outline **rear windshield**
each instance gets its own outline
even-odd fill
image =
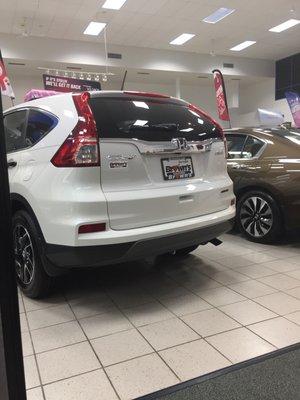
[[[100,138],[133,138],[146,141],[170,141],[172,138],[183,137],[190,141],[198,141],[217,137],[220,135],[219,128],[201,114],[189,109],[188,105],[175,103],[170,100],[166,100],[143,98],[111,98],[91,97],[90,103],[96,122],[98,131]]]

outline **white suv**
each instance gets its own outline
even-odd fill
[[[98,266],[145,258],[149,256],[170,253],[182,255],[191,252],[200,244],[204,244],[230,229],[235,212],[235,201],[231,181],[226,170],[225,141],[221,127],[201,110],[181,100],[161,95],[137,92],[101,92],[74,94],[70,93],[37,99],[6,110],[4,117],[12,207],[17,280],[24,293],[31,297],[39,297],[47,293],[55,276],[71,268]]]

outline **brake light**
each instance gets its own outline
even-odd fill
[[[79,235],[80,234],[93,233],[98,232],[102,232],[106,230],[106,224],[104,223],[100,223],[96,224],[93,224],[81,225],[78,230]]]
[[[96,123],[92,112],[88,102],[90,95],[87,91],[82,93],[72,95],[73,99],[78,115],[78,121],[72,132],[65,141],[51,160],[52,164],[57,167],[89,167],[100,166],[100,154],[98,137]]]
[[[159,98],[170,98],[170,96],[162,94],[157,93],[145,92],[128,91],[124,91],[124,94],[128,94],[130,95],[146,97]]]

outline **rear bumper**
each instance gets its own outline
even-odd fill
[[[230,230],[233,226],[233,219],[231,219],[195,229],[159,237],[143,239],[129,242],[94,246],[83,246],[77,247],[46,244],[45,251],[45,255],[52,265],[57,267],[70,269],[74,268],[89,267],[95,267],[112,264],[142,259],[150,256],[162,254],[182,248],[202,243],[209,241]]]

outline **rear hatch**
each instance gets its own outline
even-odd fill
[[[183,101],[151,95],[128,93],[92,94],[90,104],[96,121],[100,144],[101,166],[101,186],[106,197],[111,229],[121,230],[147,226],[186,219],[216,212],[229,207],[226,197],[220,190],[228,180],[221,129],[207,116]]]

